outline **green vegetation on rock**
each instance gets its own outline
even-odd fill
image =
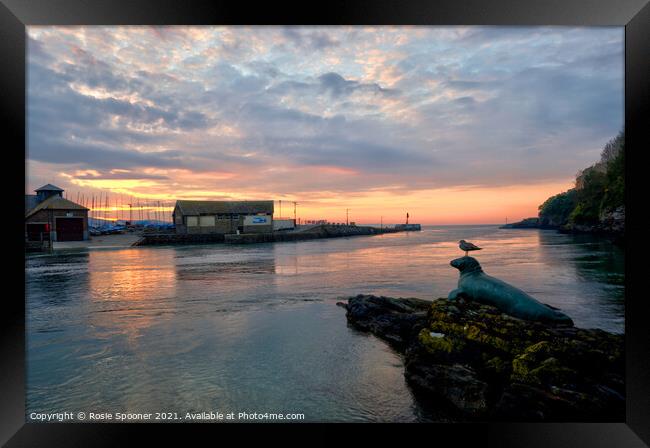
[[[576,177],[575,187],[567,191],[551,197],[539,206],[539,220],[541,226],[565,227],[571,229],[586,228],[590,226],[600,226],[613,214],[618,212],[616,219],[624,219],[624,215],[620,210],[624,210],[625,166],[625,138],[623,130],[620,134],[607,143],[602,151],[600,161],[578,173]]]
[[[563,193],[553,196],[546,200],[543,204],[539,206],[539,219],[540,225],[545,226],[559,227],[568,223],[569,217],[575,208],[576,206],[576,189],[571,189]]]
[[[418,336],[420,342],[430,353],[434,354],[442,352],[445,353],[452,353],[452,351],[462,349],[464,345],[462,341],[456,343],[452,338],[444,336],[433,336],[430,330],[426,329],[422,329]]]
[[[414,390],[445,401],[466,417],[482,419],[565,420],[615,420],[624,417],[624,365],[623,336],[596,329],[583,329],[561,324],[556,325],[520,319],[505,314],[494,307],[463,299],[452,301],[442,298],[429,303],[403,299],[360,295],[349,299],[346,307],[348,320],[355,328],[371,332],[389,342],[405,355],[405,377]],[[396,335],[400,335],[400,344],[395,345]]]

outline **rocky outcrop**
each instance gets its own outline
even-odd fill
[[[370,332],[385,340],[404,356],[406,379],[416,394],[445,405],[460,419],[485,420],[568,421],[623,421],[625,416],[623,337],[595,329],[582,329],[571,326],[553,325],[518,319],[502,313],[497,308],[460,299],[453,302],[444,299],[428,302],[413,298],[405,299],[360,295],[348,299],[344,305],[349,324],[358,330]]]
[[[502,229],[534,229],[557,230],[562,227],[562,223],[553,220],[546,217],[539,216],[541,217],[536,217],[526,218],[520,221],[512,223],[506,224],[499,227]]]
[[[600,226],[604,231],[615,233],[624,234],[625,230],[625,206],[620,206],[613,210],[605,212],[600,216]]]
[[[540,219],[535,217],[530,217],[532,218],[527,218],[517,222],[506,224],[499,227],[505,229],[513,228],[518,229],[537,228],[541,228]]]
[[[551,229],[558,229],[563,226],[567,222],[562,220],[555,216],[540,216],[538,219],[538,228]]]
[[[347,304],[341,303],[347,310],[348,321],[360,330],[370,332],[389,342],[396,348],[403,350],[407,348],[417,336],[420,330],[424,327],[431,302],[413,298],[408,299],[360,295],[348,300]]]
[[[569,223],[561,227],[560,231],[567,233],[585,233],[602,235],[614,237],[615,239],[622,240],[625,233],[625,206],[620,206],[613,210],[609,210],[602,213],[599,217],[598,223],[594,224],[579,224]]]

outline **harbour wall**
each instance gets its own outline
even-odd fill
[[[381,234],[402,232],[407,230],[398,228],[379,228],[368,226],[331,225],[325,224],[302,231],[263,233],[221,234],[187,234],[165,233],[154,233],[146,234],[132,246],[183,244],[203,244],[210,243],[243,244],[296,241],[317,239]]]

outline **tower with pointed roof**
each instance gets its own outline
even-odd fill
[[[49,197],[56,196],[63,197],[64,190],[54,185],[50,184],[47,184],[35,190],[37,194],[37,199],[39,203],[49,198]]]

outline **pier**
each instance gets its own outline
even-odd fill
[[[268,233],[210,234],[190,234],[162,233],[152,233],[144,234],[140,240],[132,245],[137,246],[177,244],[193,244],[214,243],[237,244],[247,244],[294,241],[310,240],[314,239],[372,235],[402,232],[416,229],[397,226],[380,228],[368,226],[325,224],[311,226],[305,226],[292,231],[280,231]]]

